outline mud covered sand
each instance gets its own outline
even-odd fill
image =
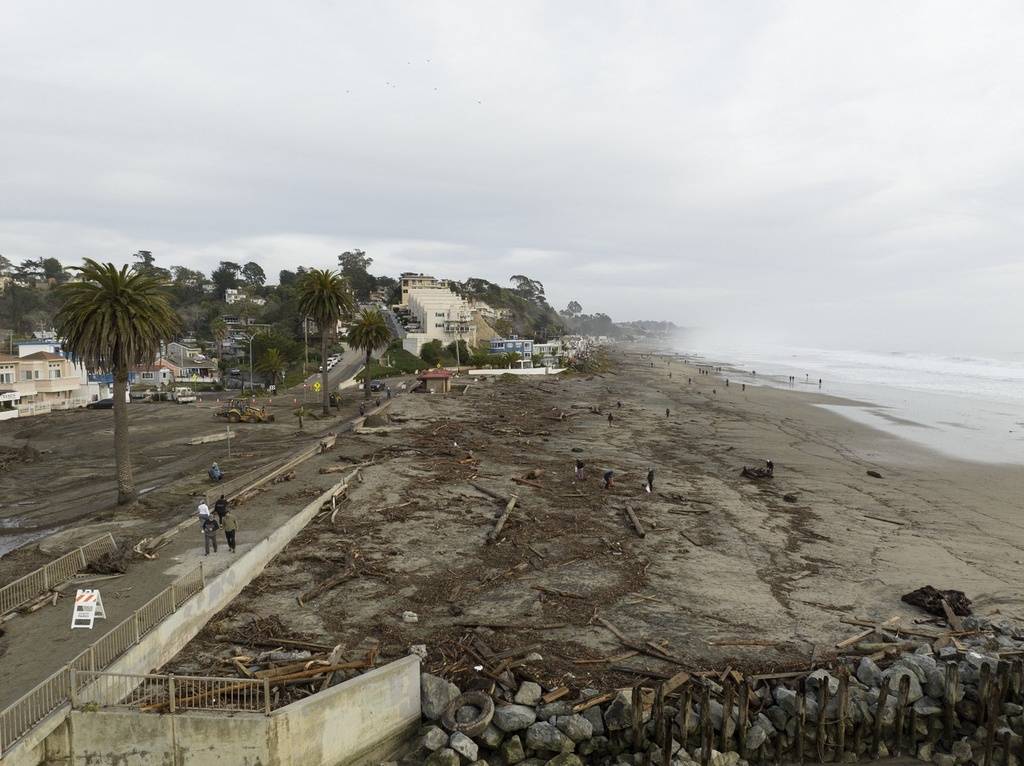
[[[1018,507],[1024,468],[951,461],[813,406],[836,399],[748,386],[746,392],[673,361],[627,356],[605,375],[537,380],[506,377],[473,384],[464,396],[405,396],[394,402],[384,431],[338,440],[342,462],[375,461],[331,525],[328,514],[314,522],[172,663],[175,672],[224,672],[221,661],[253,618],[278,617],[291,635],[354,648],[368,637],[381,640],[381,659],[404,655],[412,644],[427,644],[426,668],[458,677],[472,674],[474,639],[495,651],[536,648],[545,660],[534,667],[545,684],[609,686],[635,682],[637,675],[674,672],[677,665],[642,655],[622,657],[628,650],[597,618],[604,618],[636,644],[653,641],[687,667],[770,671],[802,667],[856,630],[840,618],[922,617],[898,597],[924,584],[965,590],[981,613],[1024,614],[1019,578],[1024,540]],[[486,544],[501,503],[474,489],[470,481],[519,499],[497,544]],[[302,607],[296,597],[347,567],[353,576]],[[776,463],[775,479],[754,483],[739,476],[742,465],[761,465],[767,456]],[[639,539],[622,510],[630,502],[648,532]],[[577,456],[587,463],[587,480],[575,485],[571,468]],[[649,465],[656,469],[656,492],[648,496],[641,487]],[[509,481],[539,467],[538,488]],[[601,490],[600,473],[607,467],[617,472],[613,490]],[[402,622],[404,611],[416,612],[418,623]]]

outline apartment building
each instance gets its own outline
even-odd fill
[[[471,308],[468,302],[446,287],[442,289],[435,287],[417,287],[409,290],[402,296],[407,303],[409,313],[415,321],[415,330],[408,333],[403,340],[403,348],[411,353],[419,355],[423,345],[434,340],[440,340],[443,345],[447,345],[459,338],[472,346],[476,341],[476,326],[473,321]]]
[[[409,293],[414,290],[437,290],[450,291],[448,280],[440,280],[432,276],[423,274],[409,272],[401,273],[400,279],[401,293],[401,306],[405,307],[409,305]]]
[[[529,339],[521,339],[516,336],[512,336],[509,338],[497,338],[490,340],[490,354],[495,355],[509,353],[516,353],[520,356],[518,364],[520,368],[532,367],[534,355],[534,341]]]

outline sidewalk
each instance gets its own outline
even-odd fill
[[[134,561],[124,577],[80,586],[100,588],[106,615],[106,620],[97,620],[92,630],[70,628],[74,591],[70,586],[56,606],[46,606],[34,613],[20,616],[3,624],[6,650],[0,657],[0,711],[63,666],[180,577],[202,563],[207,581],[230,565],[234,557],[243,553],[304,507],[309,501],[308,497],[295,499],[297,488],[323,483],[329,478],[318,475],[319,466],[336,461],[332,453],[314,456],[296,467],[296,480],[270,485],[262,492],[234,510],[239,522],[237,553],[233,556],[228,550],[222,533],[218,534],[218,552],[204,555],[203,537],[197,520],[194,528],[185,528],[159,551],[159,559]],[[339,434],[351,431],[353,420],[347,420],[328,427]],[[169,519],[168,528],[183,521],[182,516]],[[320,436],[310,435],[310,444],[315,444]]]

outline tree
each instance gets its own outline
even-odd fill
[[[435,339],[423,345],[420,350],[420,356],[425,362],[431,366],[438,364],[441,360],[443,350],[441,340]]]
[[[376,287],[377,280],[373,275],[369,274],[368,270],[374,260],[367,256],[364,251],[358,249],[353,251],[346,251],[338,256],[341,273],[348,282],[353,293],[358,300],[365,301],[369,299],[369,295]]]
[[[482,367],[489,366],[495,361],[497,357],[491,355],[489,345],[485,343],[479,345],[472,350],[469,356],[469,360],[472,365],[476,367]]]
[[[254,262],[248,262],[242,267],[241,272],[242,277],[249,286],[253,288],[258,288],[263,286],[266,281],[266,275],[262,267],[258,264]]]
[[[448,355],[462,363],[468,363],[471,357],[471,352],[465,340],[459,339],[457,348],[455,340],[449,344],[444,348]]]
[[[376,309],[364,309],[359,314],[349,330],[347,341],[351,347],[364,351],[366,359],[365,368],[369,372],[372,351],[376,349],[386,347],[392,338],[392,334],[381,312]],[[368,400],[370,393],[369,380],[364,380],[364,395]]]
[[[354,308],[354,302],[346,280],[336,271],[315,268],[309,270],[303,277],[299,291],[299,311],[301,315],[310,317],[316,322],[321,332],[322,388],[323,415],[329,415],[328,369],[326,363],[330,336],[337,326],[338,321],[350,315]]]
[[[512,368],[517,366],[521,358],[520,353],[513,351],[511,352],[507,352],[501,355],[502,365],[508,368]]]
[[[51,257],[40,260],[44,280],[48,283],[54,285],[67,281],[67,275],[59,260]]]
[[[132,267],[101,263],[85,258],[83,267],[76,267],[82,281],[66,283],[58,288],[62,303],[55,317],[55,326],[65,350],[81,360],[89,369],[113,372],[114,424],[114,441],[119,504],[131,502],[136,496],[131,463],[126,396],[129,370],[132,366],[154,362],[162,344],[170,341],[178,331],[179,321],[161,281]]]
[[[241,270],[241,266],[237,263],[226,261],[221,261],[217,269],[211,273],[211,280],[214,284],[217,297],[224,301],[227,289],[237,289],[239,282],[239,274]]]
[[[540,306],[546,304],[545,291],[542,283],[538,281],[522,275],[514,275],[509,279],[512,282],[514,291],[530,303]]]
[[[575,317],[582,313],[582,306],[578,301],[572,300],[568,304],[566,308],[560,313],[565,316],[571,317]]]
[[[0,276],[4,276],[9,275],[13,264],[11,261],[1,254],[0,255]]]
[[[228,334],[228,326],[222,317],[218,316],[210,320],[210,326],[211,334],[216,344],[218,358],[223,357],[223,344]]]
[[[287,368],[287,364],[280,351],[276,348],[268,348],[262,355],[257,365],[257,369],[267,377],[269,383],[274,384],[279,382]]]

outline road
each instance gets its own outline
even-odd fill
[[[365,360],[362,352],[351,348],[346,348],[337,364],[328,372],[328,385],[330,390],[336,390],[339,385],[348,380],[358,373],[362,367]],[[290,389],[287,393],[301,398],[305,401],[318,401],[322,394],[315,390],[315,384],[322,382],[322,373],[315,372],[306,378],[304,382]]]

